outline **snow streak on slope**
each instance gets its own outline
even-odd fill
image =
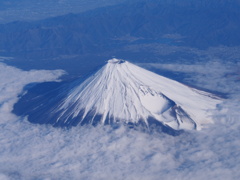
[[[174,129],[196,129],[200,130],[205,124],[212,123],[211,114],[221,100],[208,93],[191,88],[177,82],[158,75],[125,61],[116,59],[112,59],[102,68],[100,70],[70,92],[67,98],[55,109],[55,113],[58,114],[57,122],[62,121],[67,124],[73,120],[71,119],[78,119],[81,123],[87,119],[90,123],[95,123],[95,121],[99,121],[104,124],[117,123],[115,122],[135,123],[139,123],[143,121],[148,126],[150,117]]]

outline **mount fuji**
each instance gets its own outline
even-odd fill
[[[189,87],[178,82],[161,76],[137,66],[127,61],[116,59],[108,60],[106,65],[84,81],[80,83],[73,82],[69,89],[64,86],[55,91],[49,91],[43,95],[34,97],[26,95],[15,106],[15,113],[24,116],[28,116],[29,122],[44,124],[51,124],[55,126],[73,126],[87,124],[107,124],[122,123],[143,124],[148,127],[152,120],[175,130],[192,129],[200,130],[208,124],[213,122],[212,115],[217,104],[222,103],[221,99],[210,93],[202,91]],[[24,104],[24,111],[18,108]]]

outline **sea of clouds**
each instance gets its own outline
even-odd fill
[[[129,179],[144,180],[149,179],[154,180],[165,179],[169,180],[194,179],[198,180],[207,179],[239,179],[240,175],[240,114],[239,110],[240,106],[240,83],[239,64],[233,64],[218,61],[201,64],[190,65],[178,64],[149,64],[152,66],[163,68],[188,74],[188,78],[183,81],[215,91],[226,93],[228,98],[224,100],[223,104],[219,105],[214,117],[215,123],[203,130],[198,132],[194,131],[189,131],[174,137],[167,134],[156,132],[147,133],[128,128],[124,126],[114,129],[108,126],[84,126],[67,129],[56,128],[46,125],[40,125],[32,124],[27,121],[27,117],[23,118],[18,117],[11,113],[14,103],[18,102],[18,97],[21,93],[25,85],[30,83],[52,81],[58,81],[61,76],[65,73],[60,70],[51,71],[39,70],[24,71],[16,68],[8,66],[0,62],[0,180],[30,180],[81,179]]]

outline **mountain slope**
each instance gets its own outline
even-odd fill
[[[55,126],[71,126],[81,124],[95,124],[100,123],[104,124],[123,123],[130,123],[137,124],[142,123],[148,126],[151,124],[150,118],[176,130],[183,129],[195,129],[200,130],[205,124],[212,123],[211,115],[216,106],[221,100],[208,93],[194,89],[167,78],[163,77],[123,60],[111,59],[108,63],[97,72],[81,83],[73,83],[70,91],[67,91],[65,87],[60,89],[59,92],[47,93],[49,97],[44,96],[40,98],[38,97],[32,97],[21,104],[29,104],[29,100],[33,103],[28,107],[23,107],[23,111],[20,115],[28,115],[31,122],[38,123],[49,123]]]

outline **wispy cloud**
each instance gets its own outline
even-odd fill
[[[239,141],[240,135],[239,93],[233,93],[234,97],[226,101],[221,107],[221,111],[216,113],[215,124],[200,132],[190,131],[175,137],[170,136],[166,134],[154,133],[148,134],[124,127],[114,129],[108,126],[99,126],[95,127],[89,126],[76,127],[69,130],[55,128],[45,125],[38,125],[32,124],[11,114],[11,109],[23,87],[28,83],[55,80],[62,74],[62,71],[32,71],[26,72],[0,63],[0,145],[0,178],[4,179],[97,179],[157,179],[162,178],[171,180],[178,179],[238,179],[240,175],[240,152],[239,154],[240,145]],[[198,75],[202,74],[199,66],[195,67]],[[218,81],[222,80],[227,84],[228,78],[214,80]],[[217,74],[222,72],[229,73],[222,69]],[[233,81],[233,85],[238,86],[237,82]]]
[[[172,72],[177,72],[185,74],[187,76],[183,81],[189,84],[215,91],[217,91],[225,93],[235,93],[239,92],[240,88],[239,84],[236,81],[238,80],[239,76],[240,63],[224,62],[218,59],[210,61],[204,63],[190,64],[171,64],[149,63],[142,63],[141,66],[150,68],[154,68],[171,71]]]
[[[0,62],[3,61],[8,60],[12,60],[13,58],[12,57],[8,57],[0,56]]]

